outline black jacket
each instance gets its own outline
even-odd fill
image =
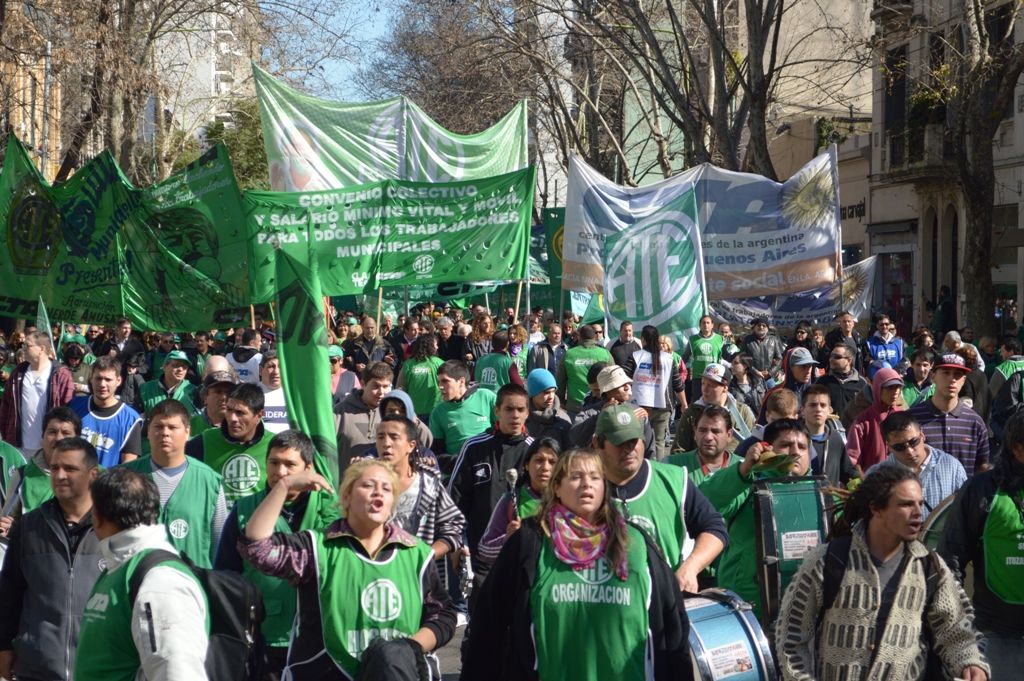
[[[102,556],[97,538],[88,517],[79,525],[80,539],[74,548],[65,527],[65,518],[57,500],[51,499],[23,517],[12,527],[9,546],[0,575],[0,650],[18,649],[14,672],[17,677],[42,681],[70,681],[73,675],[75,651],[79,633],[79,621],[94,584],[102,571]]]
[[[525,433],[513,436],[504,435],[496,427],[466,441],[454,467],[449,490],[451,497],[466,518],[466,529],[469,548],[475,549],[489,522],[494,508],[500,498],[508,490],[504,472],[514,467],[522,476],[523,460],[533,438]]]
[[[531,681],[539,678],[534,668],[535,650],[533,643],[530,598],[542,541],[547,541],[536,517],[523,520],[521,529],[506,542],[482,587],[476,609],[487,615],[474,618],[463,661],[461,681]],[[654,542],[645,533],[647,558],[651,579],[651,595],[648,613],[654,660],[654,676],[655,680],[691,681],[693,677],[688,644],[689,623],[676,578]]]
[[[828,389],[833,413],[842,417],[847,407],[869,384],[858,372],[854,372],[845,381],[830,373],[818,378],[815,383],[823,385]]]

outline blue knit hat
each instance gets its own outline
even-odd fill
[[[530,372],[528,376],[526,385],[528,393],[531,398],[550,389],[557,388],[556,378],[548,369],[538,368]]]

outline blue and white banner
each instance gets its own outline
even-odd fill
[[[644,187],[626,187],[615,184],[574,156],[570,161],[563,250],[563,289],[597,291],[604,285],[603,256],[606,241],[655,215],[692,188],[696,191],[697,220],[700,230],[707,298],[714,300],[796,293],[835,282],[840,268],[840,229],[837,164],[834,147],[808,163],[783,184],[757,175],[727,171],[705,164],[664,181]]]

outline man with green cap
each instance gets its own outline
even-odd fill
[[[600,453],[613,497],[620,502],[626,517],[649,534],[660,547],[674,571],[681,589],[692,592],[699,592],[698,576],[712,563],[728,544],[729,536],[722,517],[695,486],[689,483],[687,469],[644,459],[644,427],[631,405],[608,406],[598,415],[592,447]]]
[[[197,387],[185,379],[191,364],[186,353],[180,350],[171,350],[163,359],[161,375],[143,384],[140,393],[141,411],[147,413],[157,404],[166,399],[175,399],[182,403],[190,412],[190,416],[198,411],[195,404]]]

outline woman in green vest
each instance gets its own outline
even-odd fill
[[[421,664],[423,655],[448,642],[455,631],[456,613],[437,573],[430,546],[390,522],[399,483],[394,469],[385,462],[363,459],[347,467],[340,488],[342,519],[325,528],[314,528],[297,533],[275,532],[275,526],[290,492],[329,490],[329,482],[310,470],[281,478],[249,518],[239,551],[259,572],[286,580],[297,586],[298,612],[284,675],[294,681],[354,679],[364,663],[395,652],[396,646]]]
[[[636,527],[627,524],[607,495],[602,459],[591,450],[572,450],[557,461],[537,516],[523,520],[520,530],[509,538],[484,583],[475,612],[461,675],[462,681],[532,680],[617,681],[669,680],[688,681],[693,678],[688,646],[689,625],[676,579],[652,540]]]
[[[489,523],[480,541],[478,549],[479,559],[489,564],[493,564],[506,540],[519,529],[522,520],[536,515],[539,510],[544,491],[550,481],[553,470],[561,453],[561,447],[556,439],[547,437],[533,441],[524,458],[523,467],[526,473],[526,479],[519,481],[514,490],[503,495],[496,504]]]

